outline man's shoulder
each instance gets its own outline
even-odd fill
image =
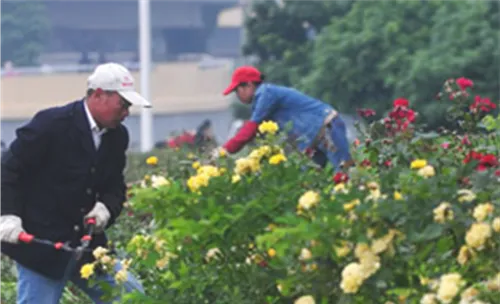
[[[79,101],[74,101],[60,106],[56,106],[43,109],[39,111],[33,116],[33,120],[36,120],[43,123],[43,122],[51,124],[54,123],[61,123],[66,121],[73,116],[77,107],[81,100],[77,100]]]
[[[276,84],[270,83],[264,83],[259,86],[259,87],[257,91],[257,94],[261,93],[261,94],[265,92],[280,96],[281,95],[302,95],[306,96],[304,93],[294,88]]]

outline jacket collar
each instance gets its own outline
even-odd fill
[[[84,99],[76,101],[73,108],[72,115],[74,119],[76,125],[82,134],[81,138],[84,149],[91,153],[95,153],[96,151],[92,136],[91,126],[91,122],[88,118],[86,112],[84,103]]]

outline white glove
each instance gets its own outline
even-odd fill
[[[110,213],[104,204],[100,202],[97,202],[94,207],[84,218],[85,219],[91,218],[95,218],[96,222],[95,227],[95,232],[98,233],[103,232],[110,218]]]
[[[24,232],[24,229],[22,227],[22,221],[20,217],[13,215],[4,215],[0,217],[0,240],[9,243],[17,244],[19,241],[18,237],[21,232]]]

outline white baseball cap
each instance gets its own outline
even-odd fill
[[[114,91],[121,95],[122,97],[133,105],[147,107],[152,107],[151,103],[134,90],[134,79],[129,70],[121,64],[115,63],[106,63],[97,66],[92,74],[88,77],[87,84],[88,89],[101,89],[107,91]]]

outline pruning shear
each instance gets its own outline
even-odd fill
[[[18,237],[19,241],[26,244],[33,244],[31,243],[41,244],[53,247],[57,250],[61,250],[66,251],[72,253],[72,257],[71,257],[65,270],[65,273],[63,278],[63,282],[66,282],[70,277],[73,269],[77,261],[81,259],[84,253],[92,250],[88,248],[92,239],[92,234],[93,234],[96,222],[95,218],[88,218],[85,222],[88,228],[88,232],[81,239],[81,245],[75,248],[70,246],[69,241],[65,242],[53,242],[48,240],[36,238],[34,235],[25,232],[21,232]]]

